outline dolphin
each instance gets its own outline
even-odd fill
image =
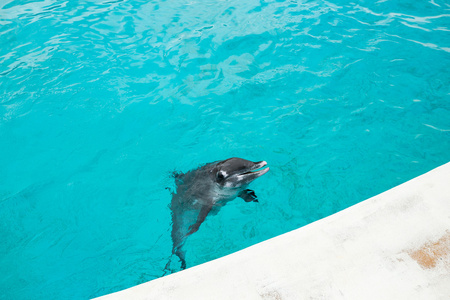
[[[200,226],[210,212],[217,213],[220,208],[237,197],[241,198],[247,202],[258,202],[255,192],[247,188],[252,181],[268,172],[269,168],[262,168],[267,165],[267,161],[254,162],[235,157],[224,160],[208,163],[186,173],[176,172],[174,174],[176,186],[176,192],[172,194],[172,198],[170,206],[172,217],[172,230],[171,235],[173,244],[172,255],[176,255],[179,259],[181,263],[181,269],[186,269],[185,251],[183,247],[187,237],[199,230]],[[169,260],[165,268],[167,271],[172,260]]]

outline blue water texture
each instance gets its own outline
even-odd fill
[[[186,244],[188,268],[220,257],[326,217],[450,161],[450,3],[444,0],[418,1],[394,0],[366,1],[271,1],[241,0],[113,1],[0,0],[0,236],[0,299],[85,299],[113,292],[160,277],[172,251],[170,205],[173,170],[187,171],[205,163],[236,156],[255,161],[267,160],[271,170],[252,184],[260,203],[246,203],[241,199],[233,200],[217,214],[208,218]]]

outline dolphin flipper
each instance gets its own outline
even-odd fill
[[[242,198],[246,202],[258,202],[257,196],[256,195],[254,191],[249,189],[246,189],[244,190],[238,194],[238,197]]]

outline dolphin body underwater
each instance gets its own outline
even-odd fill
[[[172,255],[176,255],[180,260],[182,269],[186,269],[185,250],[182,248],[187,237],[197,231],[209,213],[217,213],[220,208],[237,197],[243,198],[246,202],[258,202],[255,192],[246,188],[252,181],[268,172],[269,168],[260,169],[267,165],[266,161],[254,162],[239,158],[230,158],[230,159],[209,163],[183,174],[175,171],[174,175],[176,186],[176,193],[172,193],[172,198],[170,206],[172,217],[172,230],[171,235],[173,244]],[[171,258],[164,269],[168,270],[171,263]]]

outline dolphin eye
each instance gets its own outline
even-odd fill
[[[222,180],[224,179],[224,176],[222,172],[218,172],[220,173],[217,173],[217,179]]]

